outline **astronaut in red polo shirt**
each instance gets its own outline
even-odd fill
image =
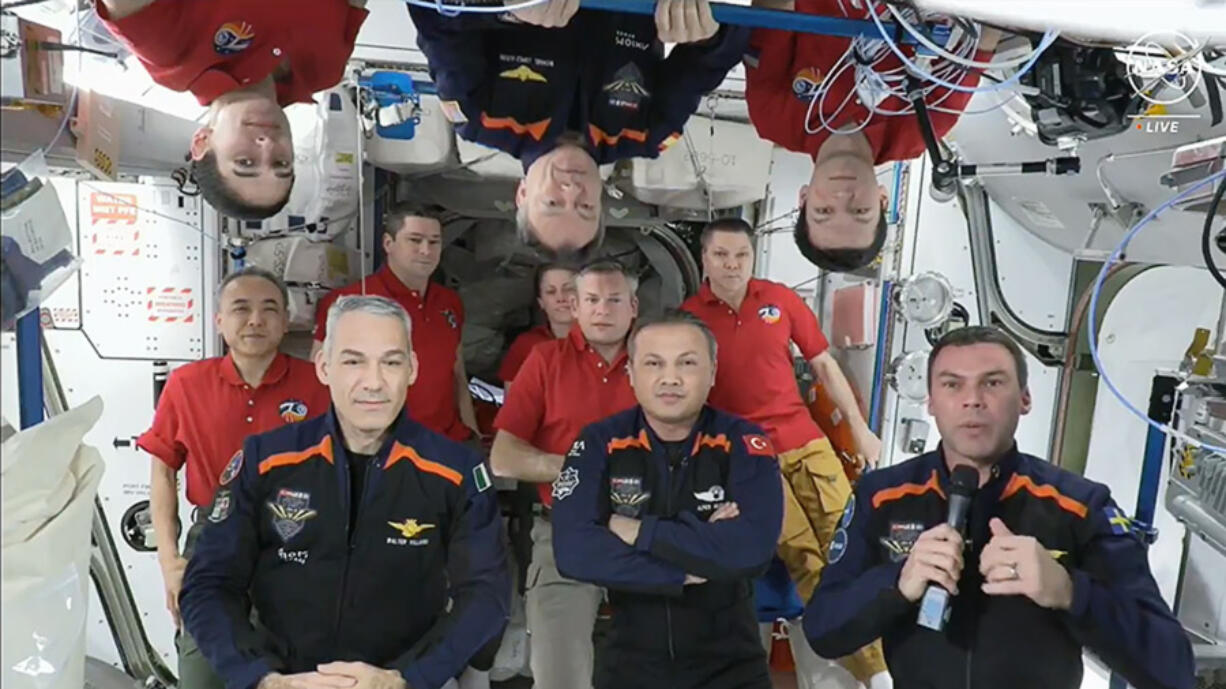
[[[926,151],[916,116],[885,114],[910,110],[910,102],[898,96],[906,87],[898,84],[893,95],[870,85],[879,83],[875,75],[891,71],[899,77],[903,64],[884,44],[862,46],[857,55],[852,52],[853,39],[757,28],[746,56],[746,98],[752,122],[761,138],[812,157],[815,163],[809,183],[800,188],[798,217],[794,235],[799,251],[813,264],[830,271],[852,271],[873,262],[881,250],[887,229],[884,211],[886,192],[876,181],[874,165],[916,158]],[[936,138],[944,137],[958,121],[972,94],[935,85],[925,97]],[[866,19],[870,10],[866,4],[839,0],[755,0],[755,5],[839,18]],[[944,79],[969,88],[977,85],[981,69],[962,69],[941,58],[928,71],[956,76]],[[995,29],[983,29],[976,53],[966,56],[980,62],[991,59],[999,34]],[[881,3],[873,2],[879,15],[889,13]],[[913,47],[901,47],[910,59]]]
[[[575,323],[567,337],[535,346],[519,372],[495,421],[496,434],[489,461],[495,474],[537,484],[545,510],[532,527],[532,558],[528,569],[525,596],[527,626],[531,636],[530,661],[535,689],[591,689],[594,665],[592,634],[602,593],[599,587],[562,577],[556,566],[549,513],[551,482],[558,477],[566,453],[585,426],[637,404],[626,371],[626,338],[637,311],[637,279],[614,259],[598,259],[581,268],[576,277]]]
[[[339,84],[359,30],[368,13],[362,0],[95,0],[98,14],[110,31],[131,49],[156,83],[176,91],[190,91],[202,105],[210,106],[206,123],[193,135],[190,145],[191,168],[204,199],[221,214],[242,219],[262,219],[277,214],[288,200],[294,179],[292,137],[283,106],[312,100],[312,94]]]
[[[286,288],[276,277],[260,268],[250,267],[228,274],[220,285],[216,324],[229,350],[227,355],[185,364],[172,372],[158,402],[152,427],[137,439],[137,446],[152,455],[150,508],[168,608],[180,630],[177,639],[179,689],[221,689],[221,683],[180,624],[178,601],[184,571],[206,514],[189,529],[182,556],[177,539],[178,492],[176,484],[178,473],[186,467],[186,499],[205,513],[233,455],[240,451],[245,437],[327,412],[330,402],[328,391],[319,381],[311,363],[277,352],[288,325]]]
[[[575,271],[563,265],[546,263],[536,271],[537,304],[546,318],[546,323],[520,334],[512,343],[502,361],[498,374],[507,390],[530,353],[538,344],[566,337],[574,321],[574,285]]]
[[[331,291],[317,306],[312,357],[319,351],[326,334],[326,318],[329,307],[342,295],[366,294],[390,298],[402,306],[412,319],[412,345],[420,363],[419,377],[408,389],[406,407],[409,416],[430,429],[457,441],[464,441],[479,433],[461,349],[464,310],[458,293],[430,279],[441,259],[442,237],[439,209],[412,203],[402,203],[385,212],[383,240],[386,262],[377,272],[356,283]]]
[[[784,521],[778,551],[802,599],[807,601],[817,586],[830,543],[852,489],[838,456],[812,417],[796,383],[791,345],[795,344],[850,425],[858,451],[865,462],[875,465],[882,445],[866,423],[850,386],[833,355],[812,310],[786,285],[752,277],[754,258],[751,227],[741,219],[722,219],[707,225],[701,236],[704,282],[699,292],[682,305],[706,323],[718,342],[717,378],[708,400],[715,408],[744,417],[765,428],[776,450],[785,482]],[[865,686],[886,670],[879,642],[874,643],[840,661]]]

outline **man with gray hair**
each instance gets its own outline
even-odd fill
[[[420,359],[419,382],[407,390],[407,413],[417,422],[456,441],[463,441],[479,433],[462,354],[462,334],[465,314],[461,298],[457,292],[430,279],[440,263],[442,248],[441,209],[414,202],[400,202],[385,212],[382,244],[387,260],[378,271],[350,285],[331,291],[317,306],[314,354],[322,344],[328,331],[326,317],[333,302],[342,296],[371,294],[388,298],[399,304],[413,319],[412,349]]]
[[[419,375],[408,314],[394,302],[383,297],[346,296],[338,300],[327,313],[328,332],[315,359],[316,375],[331,390],[332,412],[302,424],[251,437],[225,471],[194,558],[187,568],[181,601],[185,624],[229,689],[437,689],[462,672],[472,657],[500,634],[508,618],[510,580],[497,500],[488,468],[474,451],[418,424],[404,413],[406,391]],[[269,634],[257,633],[247,619],[248,600]]]
[[[449,13],[410,4],[408,9],[440,100],[440,107],[459,137],[510,154],[522,162],[526,174],[516,193],[520,236],[553,251],[589,251],[599,246],[603,233],[601,221],[602,184],[598,166],[633,157],[656,158],[682,138],[683,128],[706,94],[719,87],[730,70],[740,62],[750,39],[749,28],[716,23],[708,0],[659,0],[653,17],[580,8],[579,0],[548,0],[530,7],[516,6],[498,14]],[[491,4],[491,0],[476,0],[475,4]],[[665,44],[674,44],[666,57]]]
[[[165,591],[165,603],[178,631],[175,642],[178,653],[178,685],[183,689],[221,689],[221,682],[200,653],[190,634],[183,632],[178,601],[185,570],[208,513],[204,511],[212,499],[228,461],[240,450],[245,437],[326,412],[329,402],[326,389],[319,383],[310,364],[277,351],[287,328],[286,287],[275,275],[254,266],[229,273],[219,285],[215,322],[228,350],[227,354],[179,366],[170,375],[156,405],[152,426],[137,439],[137,446],[153,457],[150,484],[150,510]],[[180,471],[186,469],[186,499],[198,508],[199,519],[188,529],[182,555],[179,549],[177,516],[179,512],[177,480]]]
[[[524,245],[536,248],[552,260],[576,263],[584,261],[598,250],[603,243],[606,227],[602,208],[603,186],[598,167],[589,147],[582,137],[575,133],[567,132],[560,135],[551,147],[525,164],[525,176],[518,184],[515,195],[517,236]]]

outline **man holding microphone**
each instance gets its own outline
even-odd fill
[[[943,438],[937,450],[863,477],[848,502],[830,548],[828,566],[804,616],[806,637],[819,656],[838,657],[874,638],[883,638],[887,664],[898,688],[1078,689],[1083,675],[1082,649],[1087,648],[1137,689],[1189,689],[1194,686],[1194,663],[1188,638],[1162,598],[1149,569],[1145,544],[1105,487],[1018,451],[1013,436],[1020,416],[1030,410],[1024,353],[1006,334],[992,327],[967,327],[949,333],[934,346],[929,361],[929,407]]]

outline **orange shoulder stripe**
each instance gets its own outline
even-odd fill
[[[645,430],[641,430],[639,435],[635,437],[617,438],[610,440],[607,446],[607,452],[610,453],[616,450],[637,447],[649,450],[651,449],[649,439]]]
[[[922,484],[908,483],[877,491],[873,496],[871,502],[875,510],[885,503],[903,498],[910,495],[922,495],[931,491],[945,497],[944,493],[940,487],[937,470],[933,470],[929,480]]]
[[[1086,518],[1088,510],[1085,504],[1061,494],[1055,487],[1049,484],[1036,485],[1030,477],[1015,473],[1001,495],[1000,500],[1004,500],[1024,489],[1035,497],[1054,500],[1061,508],[1081,518]]]
[[[616,145],[623,137],[639,143],[644,143],[647,139],[647,132],[643,130],[637,130],[624,128],[616,134],[612,135],[589,123],[589,131],[591,139],[594,144],[599,145],[603,144],[611,146]]]
[[[484,112],[481,113],[482,126],[491,129],[508,129],[518,135],[528,135],[539,142],[548,130],[552,118],[530,123],[522,123],[512,117],[493,117]]]
[[[731,444],[726,435],[722,433],[716,436],[710,436],[699,432],[692,453],[695,453],[704,446],[708,446],[717,449],[721,448],[730,453],[732,452]]]
[[[418,470],[440,476],[457,486],[461,485],[463,478],[461,474],[453,469],[444,465],[424,458],[413,448],[395,442],[392,448],[387,461],[384,466],[385,470],[402,459],[408,459]]]
[[[317,444],[304,450],[280,453],[272,455],[261,461],[258,467],[258,474],[263,475],[277,467],[301,464],[316,456],[322,456],[329,464],[334,463],[332,441],[332,437],[329,435]]]

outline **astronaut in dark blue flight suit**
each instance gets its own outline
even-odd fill
[[[746,420],[719,412],[704,403],[714,379],[716,341],[704,324],[689,313],[676,311],[638,323],[628,342],[632,386],[640,405],[588,426],[573,445],[553,486],[554,552],[559,571],[567,577],[607,587],[614,612],[612,638],[594,684],[597,689],[769,689],[771,685],[753,602],[753,579],[767,569],[782,525],[782,484],[773,449],[763,430]]]
[[[329,388],[333,407],[327,414],[248,438],[222,474],[206,524],[184,578],[179,604],[186,628],[228,689],[314,689],[333,686],[354,689],[436,689],[461,673],[472,658],[498,636],[507,623],[511,584],[497,499],[486,464],[475,452],[412,421],[403,410],[407,387],[416,379],[418,361],[411,349],[409,317],[397,303],[379,296],[343,296],[329,309],[327,335],[316,359],[316,373]],[[249,623],[248,605],[255,609],[261,631]]]
[[[830,545],[829,563],[803,617],[806,636],[817,654],[837,659],[876,638],[882,638],[886,661],[897,689],[1079,689],[1083,673],[1082,648],[1090,650],[1137,689],[1190,689],[1195,685],[1193,657],[1188,637],[1160,594],[1149,567],[1145,545],[1104,486],[1018,451],[1013,438],[1019,417],[1030,409],[1024,354],[1006,334],[992,327],[968,327],[950,332],[933,348],[929,362],[929,407],[942,436],[938,450],[862,477]],[[953,467],[976,467],[980,483],[968,513],[966,537],[945,523]],[[917,624],[919,604],[930,583],[950,591],[950,618],[941,632]]]
[[[708,0],[659,0],[655,17],[579,8],[579,0],[550,0],[543,4],[503,14],[443,16],[436,9],[408,6],[418,33],[418,45],[426,55],[443,110],[462,138],[507,152],[523,162],[526,174],[516,194],[519,238],[557,252],[590,250],[603,239],[600,165],[631,157],[654,157],[677,141],[703,95],[715,89],[744,55],[751,31],[742,27],[718,25],[711,16]],[[665,42],[677,44],[666,59],[662,48]],[[500,4],[495,0],[469,0],[466,4]]]

